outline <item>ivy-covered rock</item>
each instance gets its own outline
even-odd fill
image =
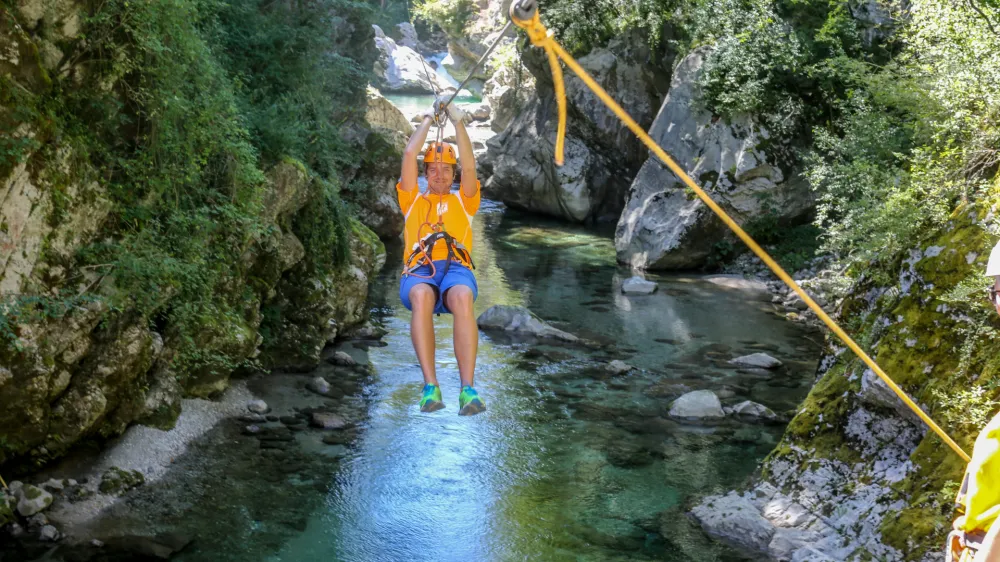
[[[831,338],[820,366],[820,378],[792,420],[780,444],[765,461],[762,480],[754,488],[762,515],[774,525],[783,540],[770,544],[770,555],[809,560],[809,555],[845,559],[924,560],[941,549],[954,517],[953,502],[966,464],[868,370],[866,366],[838,341]],[[1000,339],[990,336],[1000,329],[1000,322],[985,298],[972,298],[986,287],[985,262],[996,239],[987,228],[996,208],[995,202],[957,208],[948,221],[926,234],[921,242],[890,263],[896,274],[887,280],[862,277],[851,290],[839,312],[842,323],[890,376],[925,411],[969,453],[979,429],[997,412],[997,383],[1000,378]],[[808,541],[794,538],[808,532]]]

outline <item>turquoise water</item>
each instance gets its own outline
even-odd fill
[[[332,434],[310,429],[293,432],[280,449],[267,449],[236,420],[222,424],[188,451],[165,479],[140,489],[98,526],[106,535],[175,533],[193,540],[175,560],[186,562],[288,562],[489,560],[629,560],[726,561],[744,558],[706,538],[685,514],[692,501],[701,495],[743,485],[779,438],[783,428],[731,421],[711,425],[681,424],[666,417],[677,386],[720,391],[728,404],[751,398],[781,412],[794,408],[807,392],[818,354],[813,335],[775,316],[768,305],[692,277],[654,277],[661,289],[650,297],[625,297],[617,287],[627,272],[615,267],[612,236],[505,212],[501,206],[486,201],[475,222],[475,256],[480,287],[477,313],[494,304],[523,304],[551,323],[602,344],[600,349],[525,344],[482,333],[476,381],[489,410],[473,418],[457,417],[458,373],[452,350],[450,317],[436,317],[438,371],[447,408],[429,415],[418,412],[422,379],[408,336],[409,313],[398,304],[399,248],[395,249],[373,290],[373,317],[388,330],[384,347],[344,344],[340,348],[373,365],[368,375],[325,364],[310,374],[279,373],[247,382],[280,416],[325,403],[355,424],[327,445],[321,439]],[[772,377],[739,373],[724,364],[727,357],[765,349],[789,367]],[[333,402],[306,392],[303,385],[318,373],[345,393]],[[615,358],[637,367],[634,373],[612,377],[603,366]]]
[[[805,396],[817,351],[797,328],[767,312],[769,307],[692,278],[658,278],[662,290],[650,297],[624,297],[616,287],[623,273],[614,266],[611,237],[506,214],[498,206],[488,204],[476,222],[476,255],[480,288],[477,312],[496,304],[522,304],[561,327],[610,345],[601,351],[508,343],[482,335],[476,383],[490,410],[474,418],[457,417],[458,373],[452,350],[450,317],[437,317],[437,367],[448,408],[433,414],[420,414],[417,404],[422,382],[408,336],[409,314],[397,303],[398,266],[391,262],[376,288],[375,312],[389,331],[387,346],[369,350],[376,374],[362,389],[366,420],[352,449],[342,458],[326,493],[300,525],[271,552],[198,550],[181,560],[264,560],[268,562],[338,560],[724,560],[740,557],[708,541],[684,516],[684,507],[695,495],[740,486],[780,436],[781,428],[736,423],[707,426],[678,424],[665,418],[670,401],[649,390],[666,382],[735,392],[728,402],[752,398],[780,411],[790,409]],[[705,358],[705,354],[750,352],[768,346],[773,355],[799,363],[773,381],[748,378]],[[615,357],[643,370],[620,378],[606,375],[601,365]]]

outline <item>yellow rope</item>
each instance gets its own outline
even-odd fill
[[[3,479],[1,475],[0,478],[0,485],[2,485],[3,489],[8,489],[8,487],[6,483]]]
[[[687,175],[670,157],[573,58],[564,50],[540,21],[537,10],[529,21],[513,17],[515,24],[525,29],[533,45],[545,49],[548,54],[557,86],[556,95],[560,102],[556,160],[558,165],[562,163],[562,137],[565,133],[565,93],[562,87],[562,73],[554,70],[559,66],[554,60],[558,57],[611,109],[646,146],[680,178],[779,278],[795,292],[822,321],[912,410],[966,462],[970,461],[969,455],[896,385],[884,372],[840,327],[736,222]]]

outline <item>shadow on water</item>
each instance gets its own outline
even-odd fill
[[[447,408],[427,416],[417,410],[422,378],[408,338],[409,314],[397,301],[401,248],[391,248],[387,267],[372,289],[373,316],[389,331],[382,344],[366,351],[374,372],[365,376],[322,368],[329,381],[344,381],[343,396],[331,406],[355,423],[350,438],[338,443],[315,430],[295,431],[292,440],[268,449],[234,420],[221,424],[187,454],[165,480],[137,492],[104,520],[105,529],[145,529],[186,534],[194,540],[176,559],[187,562],[218,561],[304,562],[338,560],[624,560],[729,561],[745,557],[707,539],[685,513],[697,496],[741,486],[777,442],[784,427],[727,420],[710,425],[679,423],[666,416],[672,399],[689,390],[714,389],[727,405],[750,399],[782,412],[795,408],[808,392],[818,353],[801,328],[774,316],[768,304],[692,277],[652,276],[661,289],[651,296],[625,297],[618,286],[629,273],[615,266],[612,234],[522,217],[486,201],[474,225],[480,294],[477,313],[495,304],[524,305],[561,328],[601,344],[596,348],[534,344],[481,335],[476,385],[490,410],[474,418],[457,417],[458,377],[449,316],[436,317],[438,374]],[[278,375],[253,381],[253,389],[286,413],[301,414],[319,406],[302,387],[312,375]],[[788,364],[777,372],[741,372],[726,363],[735,356],[765,350]],[[604,367],[616,358],[637,368],[620,376]],[[355,357],[366,357],[360,349],[343,344]]]

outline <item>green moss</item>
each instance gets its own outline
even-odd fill
[[[112,467],[103,474],[99,489],[101,493],[116,495],[121,495],[134,488],[145,483],[145,479],[143,474],[137,470],[127,471],[117,467]]]

